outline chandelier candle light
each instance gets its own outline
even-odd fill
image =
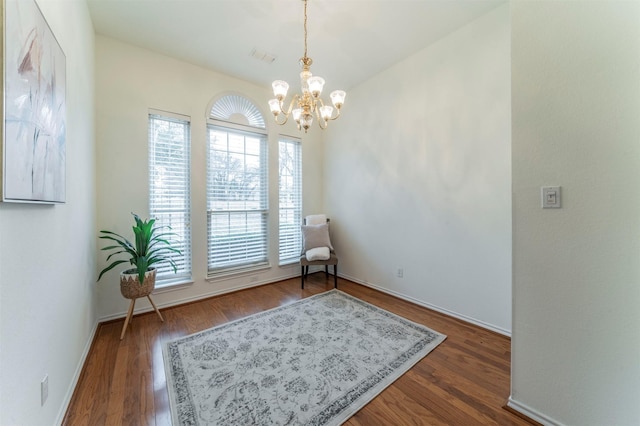
[[[290,85],[284,80],[277,80],[272,83],[275,98],[268,102],[277,124],[282,125],[286,123],[291,113],[299,130],[304,129],[305,134],[313,122],[314,113],[321,128],[326,129],[329,120],[336,120],[340,115],[340,111],[346,96],[346,92],[341,90],[335,90],[330,95],[333,107],[325,104],[320,96],[326,80],[318,76],[313,76],[310,70],[312,59],[307,56],[307,0],[304,0],[304,55],[300,60],[302,70],[300,74],[302,94],[295,93],[287,110],[282,109]],[[278,120],[283,115],[284,119]],[[334,107],[336,112],[334,117]]]

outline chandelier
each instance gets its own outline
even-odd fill
[[[346,92],[341,90],[335,90],[330,95],[333,106],[326,105],[320,96],[326,80],[318,76],[313,76],[310,70],[312,59],[307,56],[307,0],[304,0],[304,55],[300,60],[302,70],[300,74],[302,94],[295,93],[286,111],[282,108],[290,85],[286,81],[277,80],[272,83],[275,98],[268,102],[277,124],[282,125],[286,123],[291,113],[299,130],[304,129],[305,133],[312,126],[314,114],[321,129],[326,129],[329,121],[337,119],[340,115],[340,111],[346,96]],[[334,106],[336,112],[334,116]]]

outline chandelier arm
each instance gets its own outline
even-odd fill
[[[277,125],[283,125],[287,122],[292,110],[294,105],[299,97],[296,93],[292,99],[286,111],[283,108],[284,103],[284,99],[280,100],[279,103],[280,112],[276,116],[274,113],[274,118]],[[279,120],[280,115],[284,117],[284,120]]]
[[[340,109],[336,107],[334,107],[334,110],[336,110],[336,115],[333,117],[329,117],[327,120],[327,121],[332,120],[336,120],[340,115]],[[317,101],[320,105],[321,107],[325,106],[324,102],[323,102],[322,98],[318,98]]]
[[[340,109],[338,108],[333,108],[336,110],[336,113],[335,117],[330,117],[329,120],[333,120],[332,121],[337,119],[340,115]]]
[[[340,117],[340,108],[335,107],[332,109],[336,110],[336,114],[335,117],[331,117],[327,118],[327,121],[332,120],[332,121],[338,119],[336,118]],[[322,108],[325,105],[323,100],[321,99],[323,98],[318,98],[317,103],[319,103]],[[324,130],[326,127],[323,128],[323,129]]]
[[[291,100],[288,107],[286,112],[284,111],[282,107],[284,103],[284,98],[280,103],[280,107],[281,113],[282,113],[288,117],[291,112],[293,108],[294,104],[296,104],[299,98],[299,94],[295,94]]]
[[[280,125],[284,125],[288,120],[289,115],[283,113],[282,116],[284,116],[284,120],[283,121],[279,121],[278,116],[279,118],[280,114],[276,116],[275,114],[274,117],[276,124]]]
[[[324,130],[327,126],[327,121],[326,121],[320,116],[319,111],[319,107],[318,109],[316,105],[315,112],[315,114],[319,127]],[[324,122],[324,127],[323,125]]]

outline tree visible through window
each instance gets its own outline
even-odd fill
[[[258,264],[267,262],[267,212],[266,157],[266,141],[263,136],[215,127],[209,127],[208,173],[208,200],[209,272],[221,269]]]

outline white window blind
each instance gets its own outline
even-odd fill
[[[302,164],[301,145],[300,141],[289,139],[280,139],[279,144],[279,264],[281,265],[298,261],[302,250],[301,224],[302,218]]]
[[[162,233],[172,233],[176,235],[167,236],[173,247],[179,249],[182,253],[165,252],[174,261],[178,269],[176,275],[168,261],[158,264],[157,279],[160,285],[169,284],[173,281],[182,281],[191,279],[191,243],[190,210],[190,122],[188,117],[179,116],[168,113],[157,114],[149,113],[149,207],[150,217],[156,219],[157,226],[170,227],[161,229]]]
[[[211,275],[231,269],[251,267],[268,263],[267,246],[268,189],[267,184],[267,135],[217,126],[209,124],[208,130],[207,216],[208,222],[208,270]]]

